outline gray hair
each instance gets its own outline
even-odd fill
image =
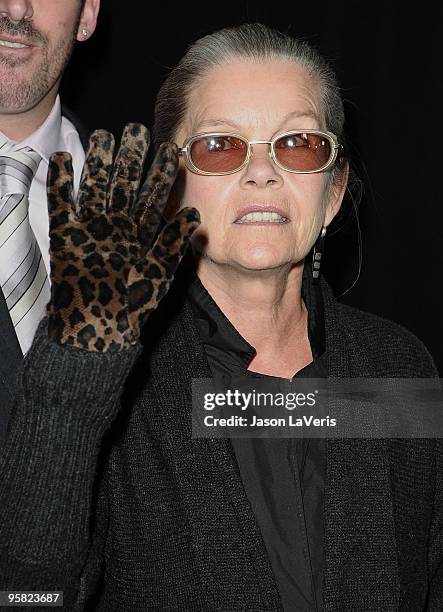
[[[322,93],[322,102],[326,129],[336,134],[341,142],[343,136],[344,112],[340,90],[334,71],[320,53],[305,40],[291,37],[260,23],[253,23],[222,29],[201,38],[192,44],[177,66],[170,72],[159,91],[156,102],[153,132],[153,139],[156,147],[163,142],[172,140],[186,116],[190,94],[200,79],[211,69],[235,59],[243,58],[258,62],[277,59],[291,60],[302,66],[320,85]]]

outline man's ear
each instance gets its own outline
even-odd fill
[[[85,0],[81,15],[77,36],[77,41],[84,41],[90,38],[96,28],[100,5],[100,0]]]
[[[331,223],[334,218],[339,211],[345,194],[349,176],[349,164],[347,160],[343,160],[341,168],[333,178],[333,182],[329,189],[329,200],[327,206],[324,225],[327,226]]]

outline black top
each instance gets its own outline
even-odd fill
[[[84,610],[89,594],[96,588],[98,601],[91,609],[95,612],[215,612],[281,612],[281,602],[269,557],[227,440],[192,437],[192,379],[211,377],[211,371],[197,332],[193,312],[176,281],[143,330],[146,347],[140,356],[138,347],[114,353],[93,353],[63,348],[47,340],[44,321],[24,362],[7,443],[0,453],[0,590],[43,591],[62,590],[65,610]],[[405,439],[326,439],[327,471],[325,479],[323,597],[324,612],[379,611],[443,611],[443,445],[439,439]],[[420,341],[400,326],[337,302],[323,278],[320,282],[324,305],[328,376],[332,378],[361,377],[435,377],[438,386],[438,374],[430,356]],[[131,396],[118,401],[130,369],[126,387]],[[102,576],[102,589],[96,582]]]
[[[308,612],[322,610],[323,516],[323,503],[325,468],[325,445],[323,439],[276,439],[232,438],[231,441],[245,490],[260,528],[278,586],[284,610],[288,612]],[[219,308],[195,274],[188,293],[194,312],[196,325],[214,378],[231,374],[273,379],[278,378],[246,370],[255,353],[255,349],[239,333]],[[293,375],[294,377],[317,378],[327,376],[324,336],[324,317],[321,293],[313,286],[308,296],[304,279],[302,295],[308,309],[308,334],[314,361]]]

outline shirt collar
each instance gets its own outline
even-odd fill
[[[29,136],[20,142],[15,144],[22,146],[28,146],[38,153],[46,163],[49,163],[49,159],[53,152],[57,151],[59,146],[60,134],[62,122],[61,105],[58,94],[53,108],[43,124],[34,132]],[[7,142],[13,142],[0,131],[0,144]]]
[[[255,354],[255,348],[244,339],[220,309],[200,280],[194,270],[188,290],[188,294],[194,314],[200,337],[207,353],[214,358],[218,357],[228,371],[236,370],[239,366],[242,370],[247,367]]]

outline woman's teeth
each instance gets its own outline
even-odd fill
[[[258,222],[268,222],[283,223],[287,221],[287,218],[283,217],[275,212],[253,212],[245,215],[235,222],[237,223]]]

